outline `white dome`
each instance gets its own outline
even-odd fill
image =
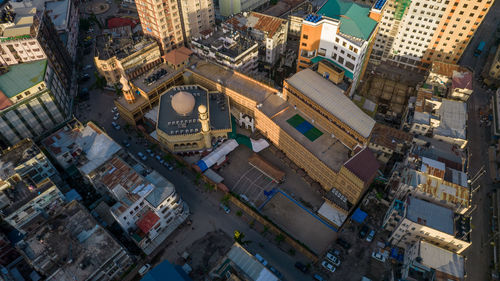
[[[192,112],[195,105],[195,99],[192,94],[189,93],[184,91],[177,92],[172,98],[171,104],[172,108],[176,111],[177,114],[182,115],[186,115]]]

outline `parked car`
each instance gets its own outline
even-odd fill
[[[91,64],[88,64],[84,66],[83,69],[84,70],[89,70],[93,67],[92,66]]]
[[[379,252],[373,252],[372,254],[372,258],[373,258],[379,261],[384,262],[385,262],[386,258],[386,257]]]
[[[362,239],[364,239],[370,230],[368,226],[364,225],[363,225],[359,232],[359,237]]]
[[[260,262],[265,266],[269,265],[268,264],[268,262],[259,254],[255,254],[256,259]]]
[[[347,250],[350,249],[351,245],[346,241],[341,238],[338,238],[336,241],[336,243],[343,247],[343,248]]]
[[[325,279],[321,276],[318,274],[314,274],[313,279],[314,277],[314,280],[320,281],[324,281]]]
[[[130,147],[130,143],[126,140],[124,140],[122,141],[123,145],[127,148]]]
[[[222,203],[220,203],[220,207],[224,210],[225,213],[229,214],[230,212],[230,208],[226,205]]]
[[[326,258],[336,266],[340,266],[340,262],[341,263],[339,258],[335,256],[331,253],[327,252],[326,257]]]
[[[367,242],[372,242],[373,239],[375,235],[375,230],[371,230],[368,235],[366,239]]]
[[[295,265],[296,268],[305,273],[308,271],[308,267],[302,263],[300,262],[296,262]]]
[[[159,162],[161,160],[161,156],[160,155],[156,155],[155,159],[156,158]]]
[[[322,261],[321,265],[326,269],[333,273],[334,271],[335,273],[336,268],[330,263],[328,261],[324,260],[325,261]]]
[[[142,276],[143,276],[150,270],[151,266],[150,264],[147,264],[143,266],[139,269],[138,273]]]
[[[269,269],[272,273],[273,272],[276,277],[279,277],[277,278],[281,280],[282,278],[283,280],[283,275],[275,268],[272,266],[270,266]]]
[[[333,255],[338,256],[336,257],[340,257],[341,252],[339,251],[341,250],[335,249],[333,251]]]
[[[144,161],[147,159],[147,155],[146,157],[142,152],[138,152],[137,155],[140,156],[138,157]]]
[[[113,107],[111,112],[114,113],[118,111],[116,110],[118,110],[116,106],[114,107]]]

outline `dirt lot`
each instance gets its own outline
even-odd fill
[[[204,280],[208,273],[229,250],[234,242],[234,240],[221,230],[207,233],[205,237],[195,241],[186,251],[190,256],[187,262],[193,269],[191,276],[193,280]],[[180,257],[176,263],[181,265],[184,261]]]
[[[287,198],[282,193],[278,193],[273,196],[273,198],[262,208],[261,213],[265,215],[296,239],[300,241],[310,248],[314,252],[319,253],[323,253],[336,238],[337,233],[324,224],[302,208]]]

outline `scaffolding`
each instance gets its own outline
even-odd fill
[[[411,2],[411,0],[395,0],[396,7],[395,11],[394,16],[396,20],[401,20],[405,12],[405,11],[410,4]]]

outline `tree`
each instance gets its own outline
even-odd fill
[[[249,240],[244,241],[245,235],[244,233],[237,230],[235,230],[234,233],[234,238],[235,242],[236,242],[243,246],[250,243],[252,242]]]
[[[277,243],[278,244],[279,244],[285,240],[285,236],[284,235],[280,233],[281,234],[276,235],[275,240]]]

